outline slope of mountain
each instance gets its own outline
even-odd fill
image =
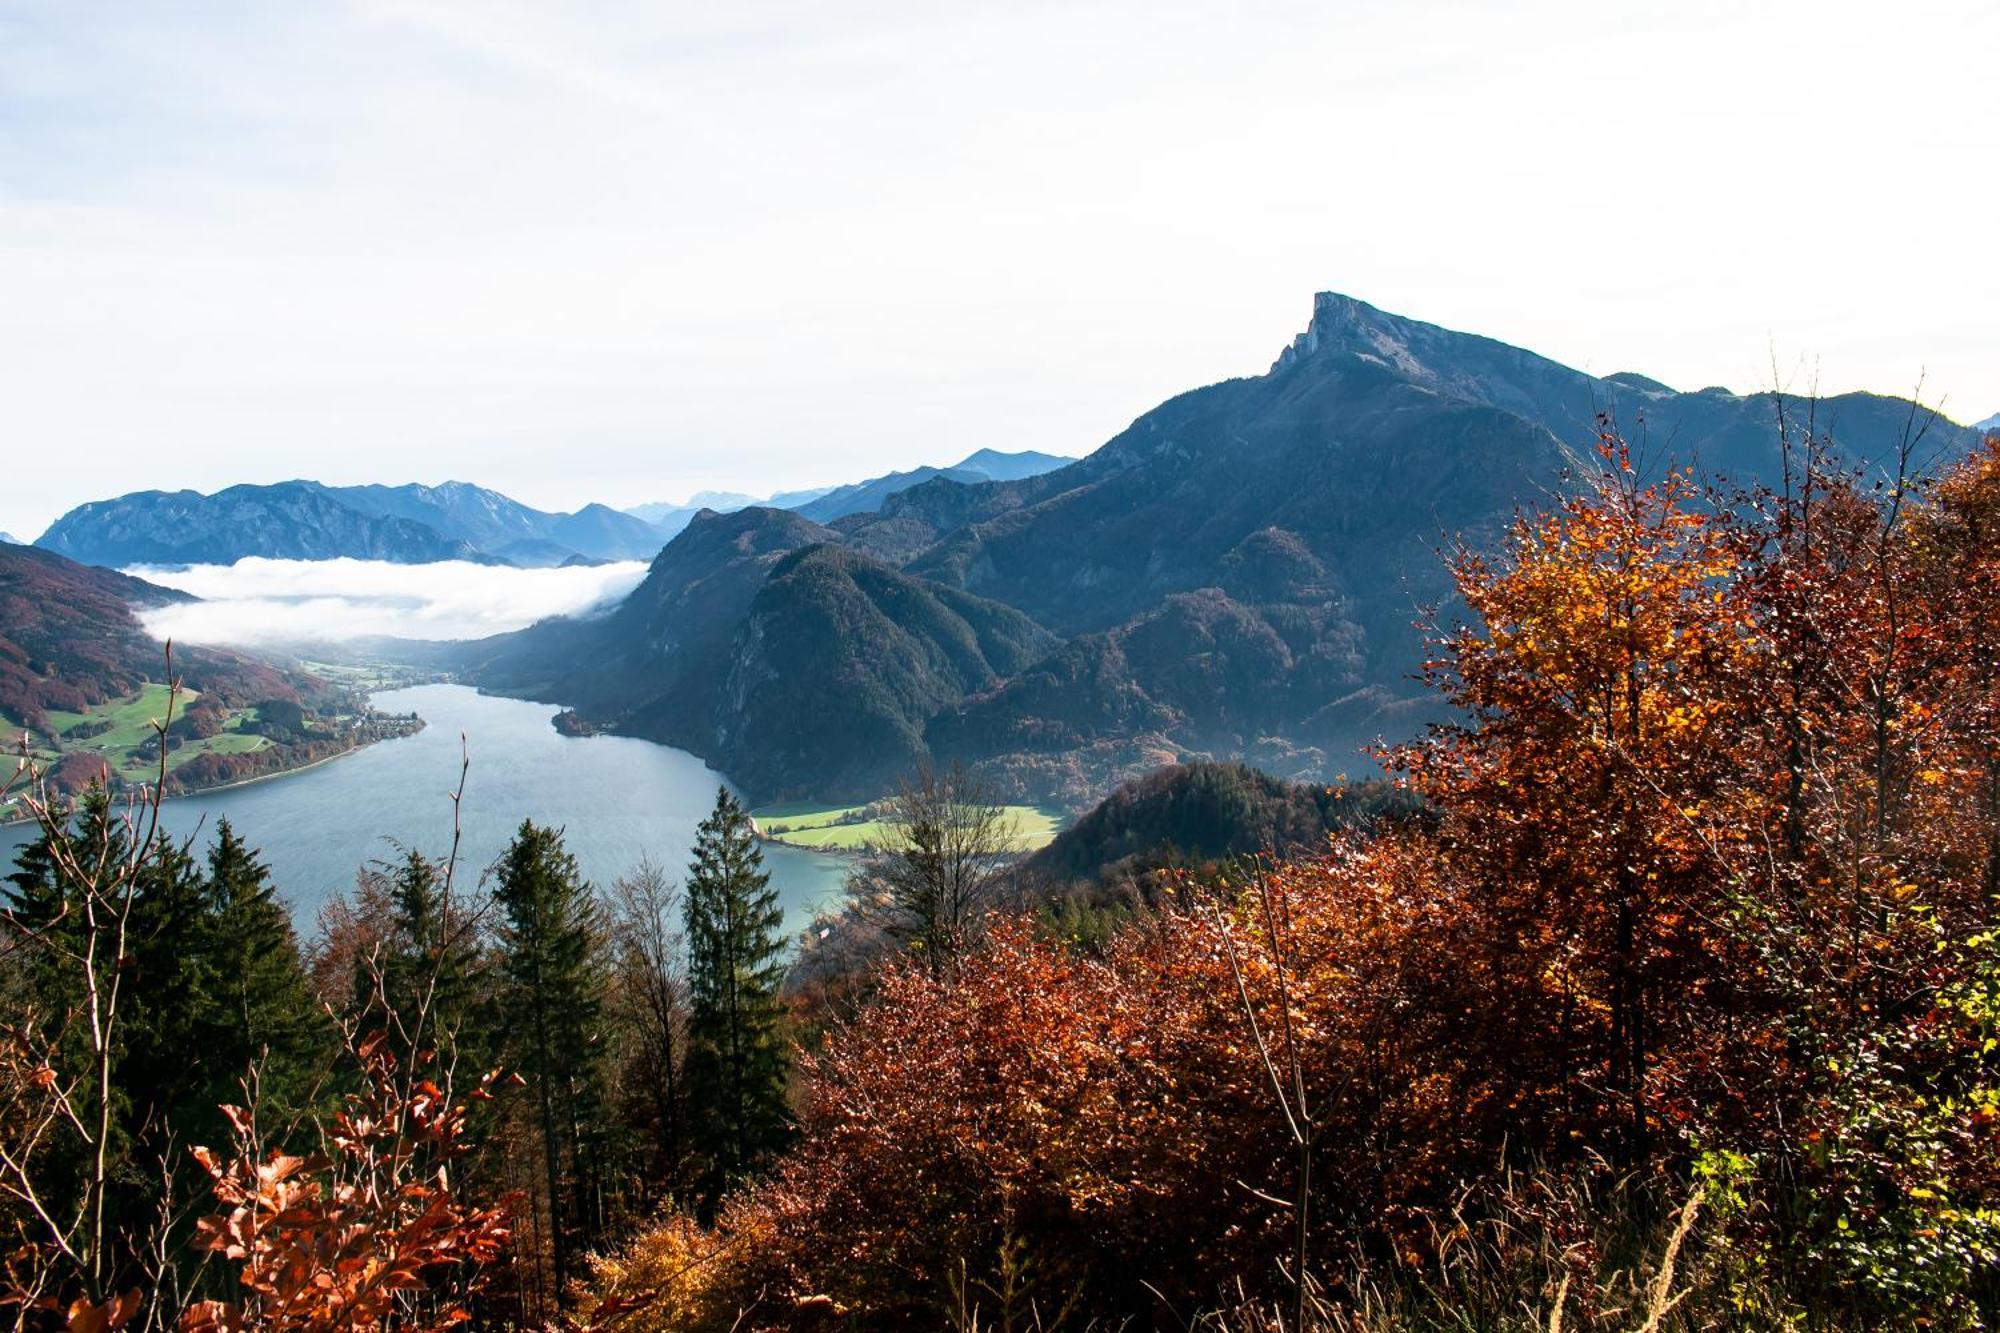
[[[574,561],[649,558],[665,540],[651,524],[601,505],[591,504],[573,514],[546,513],[472,484],[330,487],[308,480],[257,486],[237,486],[215,493],[145,491],[80,506],[58,520],[37,544],[85,562],[108,565],[230,563],[247,556],[300,559],[347,557],[415,563],[454,559],[550,566]]]
[[[1595,378],[1509,345],[1392,315],[1342,295],[1320,294],[1311,323],[1266,373],[1187,392],[1155,408],[1086,459],[1017,479],[970,482],[938,474],[880,495],[878,510],[843,508],[858,491],[835,492],[793,517],[831,516],[816,534],[789,533],[796,546],[837,541],[857,563],[838,567],[823,553],[783,567],[810,570],[752,614],[756,580],[774,578],[782,560],[735,565],[730,607],[745,628],[722,649],[716,628],[695,626],[668,547],[641,593],[653,619],[640,627],[623,611],[596,626],[548,625],[535,641],[541,661],[616,661],[550,688],[602,721],[693,748],[762,796],[798,792],[829,798],[920,753],[982,764],[1008,796],[1085,805],[1125,776],[1189,754],[1239,755],[1286,775],[1324,777],[1367,766],[1355,747],[1381,734],[1408,735],[1434,705],[1413,680],[1422,659],[1419,608],[1448,601],[1450,586],[1437,552],[1448,539],[1488,542],[1520,506],[1544,500],[1614,421],[1650,469],[1683,462],[1748,483],[1776,472],[1776,400],[1715,389],[1683,394],[1638,373]],[[912,671],[912,652],[860,608],[898,572],[892,604],[950,606],[947,590],[1010,608],[1063,639],[1034,661]],[[1853,461],[1887,458],[1921,415],[1904,400],[1852,393],[1816,403],[1814,420]],[[693,638],[733,662],[712,707],[676,691],[675,644]],[[786,629],[776,607],[828,637],[830,658]],[[502,689],[522,649],[500,649],[482,682]],[[1927,440],[1940,449],[1973,442],[1971,432],[1936,421]],[[790,710],[785,690],[813,703]],[[844,736],[844,752],[818,742]]]
[[[2000,432],[2000,412],[1975,424],[1972,429],[1984,432]]]
[[[938,478],[969,484],[991,481],[1019,481],[1067,466],[1075,460],[1032,451],[1009,453],[984,448],[958,463],[944,468],[925,466],[905,472],[897,472],[834,489],[798,509],[817,522],[830,522],[850,515],[872,513],[881,509],[891,497]]]
[[[1296,856],[1324,850],[1332,832],[1415,811],[1416,801],[1385,783],[1336,787],[1285,781],[1241,763],[1194,762],[1167,766],[1122,784],[1021,865],[1017,877],[1025,883],[1047,886],[1130,877],[1134,872],[1162,866],[1196,864],[1265,853]]]
[[[730,661],[731,638],[772,568],[790,552],[835,537],[832,531],[786,511],[754,507],[725,514],[705,509],[656,556],[645,579],[609,616],[593,621],[553,620],[462,648],[463,667],[482,688],[569,705],[598,723],[711,755],[711,721]]]
[[[954,465],[950,470],[956,472],[975,472],[990,480],[1001,481],[1017,481],[1065,467],[1078,460],[1030,450],[1013,452],[1005,452],[983,448]]]
[[[1048,653],[1056,640],[1020,612],[969,594],[918,580],[859,553],[820,543],[780,560],[756,596],[732,643],[732,661],[714,720],[713,750],[722,768],[749,788],[775,797],[864,798],[880,793],[928,752],[922,735],[928,720],[966,694],[987,689]]]
[[[897,472],[836,488],[827,494],[799,507],[799,511],[815,521],[828,522],[851,514],[876,512],[893,495],[934,478],[943,477],[967,483],[976,483],[992,479],[982,473],[927,466],[923,466],[904,472]]]
[[[107,772],[114,781],[150,781],[156,777],[160,743],[147,720],[161,715],[168,664],[162,644],[145,631],[136,612],[197,599],[102,567],[88,567],[36,546],[0,545],[0,724],[15,742],[24,729],[51,785],[72,792]],[[170,789],[195,789],[296,767],[389,735],[404,734],[420,723],[374,715],[362,699],[289,663],[224,649],[176,646],[171,667],[187,689],[167,739]],[[0,820],[13,812],[0,805]]]
[[[392,487],[378,485],[324,488],[327,492],[368,513],[413,519],[485,552],[506,557],[510,547],[524,556],[540,549],[553,558],[518,562],[559,564],[573,554],[601,560],[649,559],[664,542],[651,523],[600,504],[590,504],[572,514],[545,512],[531,508],[497,492],[465,482],[447,482],[435,487],[414,484]]]
[[[9,544],[18,545],[22,544],[19,539],[4,531],[0,531],[0,544]]]
[[[754,508],[726,514],[704,511],[655,560],[646,579],[611,616],[594,622],[550,621],[469,647],[460,663],[482,688],[567,704],[598,725],[684,747],[701,754],[764,799],[800,794],[869,797],[923,749],[923,725],[942,708],[969,693],[990,688],[1051,650],[1056,641],[1020,613],[965,593],[931,585],[835,544],[837,533],[788,511]]]
[[[29,546],[0,546],[0,714],[16,726],[40,727],[46,710],[74,712],[117,698],[165,675],[163,646],[143,630],[135,611],[194,601],[191,596],[106,569],[81,565],[56,553]],[[255,656],[222,649],[176,647],[173,666],[189,687],[234,706],[270,699],[298,702],[303,691],[325,688],[315,677]]]
[[[1007,452],[983,449],[947,469],[928,466],[841,486],[780,492],[764,498],[729,492],[698,492],[684,506],[661,501],[635,507],[624,512],[656,526],[666,538],[680,531],[703,508],[726,512],[756,506],[780,509],[797,509],[816,522],[829,522],[848,515],[874,512],[889,496],[939,476],[970,483],[1027,478],[1068,465],[1075,460],[1033,451]]]

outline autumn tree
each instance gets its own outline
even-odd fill
[[[1013,828],[1006,813],[993,799],[986,784],[959,764],[941,770],[926,763],[891,796],[880,821],[886,833],[882,846],[849,877],[848,892],[860,915],[933,968],[947,969],[975,935],[994,898],[1000,864],[1012,847]]]
[[[659,866],[647,859],[614,883],[611,894],[611,925],[615,960],[612,991],[615,1025],[621,1037],[620,1102],[624,1122],[638,1140],[643,1207],[647,1196],[679,1198],[688,1184],[689,1142],[687,1080],[689,998],[680,890]]]
[[[1431,741],[1395,755],[1417,790],[1447,815],[1442,832],[1493,937],[1479,963],[1512,999],[1495,1005],[1480,1039],[1514,1052],[1529,1104],[1575,1113],[1586,1105],[1621,1122],[1616,1144],[1628,1163],[1645,1158],[1656,1128],[1657,1052],[1679,1042],[1727,1038],[1731,995],[1702,983],[1726,974],[1727,943],[1710,930],[1730,869],[1715,859],[1710,826],[1729,821],[1716,805],[1731,788],[1731,745],[1746,703],[1735,686],[1745,654],[1744,615],[1725,592],[1740,555],[1687,473],[1643,481],[1621,440],[1605,437],[1602,472],[1546,512],[1520,517],[1499,556],[1464,548],[1453,555],[1453,575],[1473,620],[1443,635],[1431,677],[1465,721],[1441,728]]]
[[[713,1200],[725,1186],[761,1168],[786,1141],[789,1121],[786,1094],[790,1061],[779,989],[783,974],[780,910],[745,810],[724,787],[711,814],[699,826],[683,895],[689,994],[687,1081],[693,1144],[706,1163],[708,1195]]]
[[[198,1244],[227,1265],[236,1278],[225,1296],[195,1302],[179,1326],[190,1333],[231,1333],[253,1329],[276,1333],[379,1328],[446,1329],[468,1322],[511,1238],[506,1202],[475,1203],[466,1194],[459,1161],[468,1150],[466,1124],[471,1104],[492,1098],[493,1076],[465,1095],[454,1095],[428,1055],[410,1068],[399,1067],[384,1031],[362,1036],[349,1031],[345,1045],[358,1088],[326,1122],[326,1152],[305,1157],[272,1140],[255,1104],[224,1107],[232,1135],[221,1148],[198,1144],[193,1152],[207,1175],[214,1208],[198,1220]]]

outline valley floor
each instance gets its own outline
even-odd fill
[[[755,833],[763,841],[818,851],[860,852],[882,846],[889,835],[883,819],[884,802],[856,805],[833,805],[811,802],[794,802],[761,807],[751,812]],[[1003,817],[1009,821],[1012,851],[1031,852],[1049,844],[1060,830],[1063,818],[1052,808],[1030,805],[1001,806]]]

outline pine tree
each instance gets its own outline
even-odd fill
[[[198,1187],[185,1144],[223,1141],[228,1131],[217,1105],[226,1080],[228,1101],[241,1102],[241,1043],[217,1043],[228,1009],[217,964],[218,919],[207,880],[190,857],[163,835],[137,851],[141,829],[101,786],[92,786],[71,810],[56,815],[36,842],[21,850],[8,880],[4,950],[20,950],[19,991],[9,998],[54,1045],[47,1053],[56,1075],[72,1086],[72,1103],[104,1118],[102,1193],[106,1236],[138,1232],[159,1215],[164,1177],[175,1176],[179,1192]],[[98,1146],[79,1134],[40,1152],[31,1167],[43,1198],[75,1198],[97,1177]],[[103,1066],[93,1059],[90,1023],[92,1009],[115,1017],[102,1046]],[[83,960],[87,948],[96,960],[94,1000]]]
[[[481,1066],[487,1049],[478,1022],[480,951],[463,911],[447,900],[437,866],[418,851],[409,850],[389,875],[389,896],[394,915],[392,931],[381,962],[383,995],[412,1048],[438,1050],[447,1069],[463,1060]]]
[[[287,909],[278,901],[267,868],[222,819],[208,859],[208,890],[212,915],[209,968],[213,1006],[207,1016],[209,1034],[204,1046],[216,1076],[218,1100],[238,1101],[235,1084],[253,1063],[258,1065],[263,1118],[272,1125],[305,1108],[334,1048],[332,1029],[315,1002]]]
[[[600,1024],[605,975],[601,914],[591,887],[582,880],[574,857],[565,850],[560,831],[525,821],[499,862],[495,900],[504,915],[501,964],[507,984],[505,1001],[515,1066],[532,1084],[538,1114],[556,1288],[575,1274],[574,1257],[595,1239],[603,1208],[601,1140],[605,1125]]]
[[[708,1196],[711,1202],[732,1182],[762,1166],[784,1144],[790,1130],[786,1095],[789,1055],[779,988],[783,973],[779,932],[782,916],[744,810],[726,789],[721,789],[713,812],[699,827],[686,886],[685,914],[690,1004],[687,1080],[694,1143],[708,1164]]]

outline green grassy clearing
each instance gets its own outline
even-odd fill
[[[166,716],[170,690],[167,685],[155,683],[142,686],[136,697],[79,713],[49,710],[45,715],[49,729],[59,738],[73,726],[110,722],[110,728],[99,735],[74,741],[64,738],[64,748],[104,752],[129,750],[142,744],[153,735],[153,723]],[[177,717],[197,695],[192,691],[184,690],[175,705]]]
[[[761,833],[772,841],[817,850],[855,851],[882,844],[889,834],[882,820],[867,817],[868,805],[833,806],[810,802],[793,802],[758,808],[751,812]],[[1052,811],[1033,806],[1015,805],[1001,807],[1005,818],[1011,822],[1013,850],[1030,852],[1049,843],[1060,829],[1060,817]]]
[[[301,664],[308,671],[322,679],[353,689],[371,692],[429,683],[439,678],[439,673],[401,664],[365,661],[328,662],[304,659]]]
[[[126,779],[143,780],[158,773],[157,759],[140,758],[134,752],[154,736],[153,723],[165,717],[170,691],[165,684],[146,684],[133,697],[81,712],[50,710],[45,715],[48,727],[67,752],[99,755],[113,772]],[[168,754],[168,768],[172,771],[205,752],[232,755],[259,751],[273,744],[268,738],[241,730],[259,719],[253,707],[226,715],[225,730],[204,740],[188,740]],[[62,733],[80,725],[110,723],[108,728],[95,736],[69,738]],[[184,689],[175,707],[175,717],[182,715],[198,694]],[[53,762],[59,754],[51,748],[37,745],[35,754],[42,763]]]

